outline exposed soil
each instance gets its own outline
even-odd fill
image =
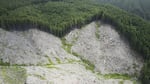
[[[73,30],[63,38],[67,39],[65,41],[66,44],[63,43],[64,40],[45,32],[39,30],[34,28],[23,31],[7,31],[0,28],[0,84],[134,84],[137,80],[136,78],[140,73],[141,68],[143,64],[143,60],[139,56],[139,55],[130,48],[128,42],[121,37],[115,30],[112,26],[106,24],[102,24],[98,27],[96,22],[93,22],[82,28]],[[95,66],[94,70],[86,68],[92,66],[87,64],[89,62]],[[124,74],[129,74],[126,76],[122,75]],[[132,75],[132,77],[128,77],[128,75]],[[85,60],[90,60],[88,61],[85,62]],[[113,73],[114,75],[109,74]],[[72,53],[77,53],[75,54]]]

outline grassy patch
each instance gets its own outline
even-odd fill
[[[96,25],[96,28],[99,28],[101,24],[98,20],[96,23],[95,21]]]
[[[85,63],[85,66],[87,70],[92,70],[90,71],[94,72],[95,66],[94,64],[93,64],[88,60],[82,58],[81,60]]]
[[[64,38],[60,39],[62,40],[62,44],[63,44],[62,48],[66,51],[71,54],[71,50],[72,44],[66,43],[66,39]]]
[[[72,44],[70,44],[66,43],[66,39],[64,38],[62,38],[63,49],[67,51],[69,53],[75,56],[80,58],[84,64],[84,66],[85,66],[87,70],[92,70],[90,71],[94,72],[95,65],[90,62],[90,61],[85,59],[77,53],[75,52],[71,52],[71,50]],[[76,60],[69,60],[70,63],[71,61],[71,63],[75,61]]]
[[[100,35],[98,31],[97,32],[96,30],[95,35],[98,40],[100,37]]]
[[[82,61],[83,62],[85,67],[86,67],[87,70],[92,70],[90,71],[94,72],[95,66],[95,65],[90,62],[90,61],[85,59],[77,53],[73,52],[72,53],[73,55],[79,57]]]
[[[54,65],[46,65],[47,68],[51,68],[60,69]]]
[[[99,29],[100,25],[100,22],[96,22],[96,28],[95,35],[98,40],[100,38],[100,34],[98,33],[100,33]]]
[[[81,57],[78,53],[74,52],[72,52],[73,55],[77,57]]]
[[[33,64],[11,64],[8,62],[3,62],[2,58],[0,61],[0,66],[36,66]],[[42,64],[38,64],[36,65],[40,65]]]
[[[120,84],[124,84],[124,81],[123,80],[118,83]]]
[[[104,78],[108,79],[112,78],[113,79],[117,79],[130,80],[132,77],[127,74],[121,74],[115,73],[113,74],[106,74],[102,75],[104,76]]]
[[[4,81],[5,84],[24,84],[26,79],[27,74],[26,76],[26,70],[25,69],[18,66],[2,66],[4,67],[0,67],[0,76],[1,76],[3,81]]]
[[[69,63],[75,63],[79,62],[80,63],[82,61],[73,59],[67,59]]]
[[[2,62],[4,61],[1,59],[0,60],[0,65],[3,66],[10,66],[10,63],[6,62]]]
[[[95,72],[97,78],[99,79],[104,78],[102,74],[99,72]]]
[[[61,61],[58,57],[55,57],[55,58],[58,64],[59,63],[60,65]]]
[[[51,59],[50,59],[48,55],[45,55],[45,56],[48,60],[51,65],[53,65],[54,64]]]

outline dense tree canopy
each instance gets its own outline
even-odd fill
[[[105,3],[110,4],[111,4],[116,6],[127,11],[135,14],[138,15],[147,20],[150,20],[150,0],[96,0],[97,2],[107,4]]]

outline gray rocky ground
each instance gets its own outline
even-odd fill
[[[97,22],[93,22],[81,29],[76,29],[72,31],[62,39],[61,39],[50,34],[36,29],[31,29],[24,31],[7,31],[0,28],[0,84],[133,84],[138,82],[136,76],[139,76],[139,72],[141,69],[143,63],[141,58],[129,47],[128,42],[123,39],[110,25],[102,24],[99,28]],[[94,65],[95,67],[91,66]]]
[[[113,73],[132,74],[138,74],[140,71],[143,64],[143,61],[138,54],[133,51],[130,47],[127,41],[117,33],[113,27],[107,24],[100,24],[100,23],[101,22],[93,22],[85,27],[85,28],[80,29],[76,29],[76,30],[69,33],[66,37],[67,42],[73,45],[71,49],[73,50],[71,51],[79,54],[79,55],[84,57],[84,58],[89,60],[95,65],[95,69],[105,74],[109,73]],[[98,27],[99,23],[101,27]],[[98,32],[99,36],[97,34]]]

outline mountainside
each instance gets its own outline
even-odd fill
[[[147,20],[150,20],[150,7],[149,3],[150,5],[150,0],[95,0],[101,3],[107,4],[105,3],[110,4],[111,4],[121,8],[127,11],[135,14],[138,15]]]
[[[109,78],[113,76],[115,80],[116,75],[117,76],[129,79],[134,77],[129,77],[125,74],[129,74],[135,77],[138,76],[143,84],[149,84],[150,82],[149,77],[150,79],[150,37],[150,23],[138,16],[128,12],[118,8],[112,5],[95,3],[94,1],[90,0],[25,0],[0,0],[0,37],[0,65],[2,66],[0,74],[4,75],[0,81],[5,82],[12,78],[5,71],[13,69],[17,69],[17,72],[13,72],[15,73],[20,72],[20,67],[23,72],[26,72],[27,66],[31,66],[35,67],[39,66],[47,66],[52,67],[51,65],[67,63],[71,61],[79,62],[81,61],[85,64],[86,68],[92,71],[99,71],[106,74],[109,72],[118,73],[116,74],[102,75]],[[116,31],[111,30],[110,26],[102,25],[102,28],[98,29],[94,29],[94,23],[86,32],[82,31],[80,32],[79,39],[75,38],[73,39],[69,37],[69,39],[65,37],[67,35],[75,29],[80,28],[92,22],[99,20],[103,22],[113,26]],[[135,4],[135,0],[129,4],[130,1],[124,0],[125,8],[126,8],[127,3],[129,7],[125,10],[132,8],[138,9],[139,14],[144,16],[141,17],[147,18],[149,11],[147,10],[149,2],[144,1],[139,4],[139,0]],[[25,81],[26,75],[23,73],[18,75],[23,76],[21,81]],[[127,43],[120,39],[119,35],[127,40]],[[88,31],[94,31],[96,37],[99,41],[95,40],[94,34]],[[119,0],[115,2],[119,4],[121,3]],[[15,68],[11,68],[11,66],[15,66]],[[74,45],[70,40],[73,40]],[[92,56],[96,57],[93,60]],[[108,27],[106,30],[104,26]],[[87,31],[89,34],[85,35]],[[12,80],[12,82],[18,82],[13,80]],[[144,3],[144,6],[140,5]],[[114,35],[116,37],[110,37]],[[118,59],[118,55],[121,55]],[[102,58],[104,60],[98,60]],[[130,62],[127,65],[126,62]],[[128,45],[125,47],[126,43]],[[16,75],[13,76],[16,78]],[[100,30],[100,34],[98,33]],[[144,67],[142,67],[144,63]],[[141,77],[140,75],[141,70]],[[118,74],[121,73],[122,75]],[[112,39],[118,39],[116,40]]]
[[[142,60],[138,54],[136,53],[131,49],[130,48],[128,42],[122,37],[114,30],[112,26],[106,24],[102,24],[98,22],[96,23],[92,22],[94,23],[91,23],[87,26],[84,28],[71,32],[65,38],[67,43],[68,42],[71,46],[71,53],[75,54],[80,57],[80,56],[88,60],[95,65],[95,69],[103,74],[114,73],[120,73],[134,75],[139,72],[140,72],[140,68],[142,67]],[[98,24],[100,24],[100,27],[97,25]],[[98,36],[99,34],[99,38]],[[137,72],[134,72],[135,71]]]
[[[101,26],[97,26],[97,22],[92,22],[86,26],[81,29],[76,29],[72,31],[67,35],[61,39],[57,37],[47,33],[39,30],[35,28],[32,28],[28,30],[22,31],[17,31],[15,30],[11,31],[7,31],[0,28],[0,44],[1,50],[0,58],[3,63],[0,67],[0,83],[3,84],[50,84],[48,83],[57,84],[96,84],[109,84],[107,83],[116,84],[121,84],[119,83],[128,84],[133,84],[139,82],[138,78],[140,75],[140,71],[143,65],[143,59],[137,56],[135,52],[129,48],[128,43],[119,37],[119,34],[110,26],[105,24],[101,24]],[[117,52],[113,53],[113,52],[118,49],[123,52]],[[96,33],[100,35],[100,39],[96,37]],[[107,44],[102,44],[107,40]],[[107,48],[106,45],[110,43]],[[106,33],[110,31],[112,33]],[[7,66],[12,65],[9,67]]]

